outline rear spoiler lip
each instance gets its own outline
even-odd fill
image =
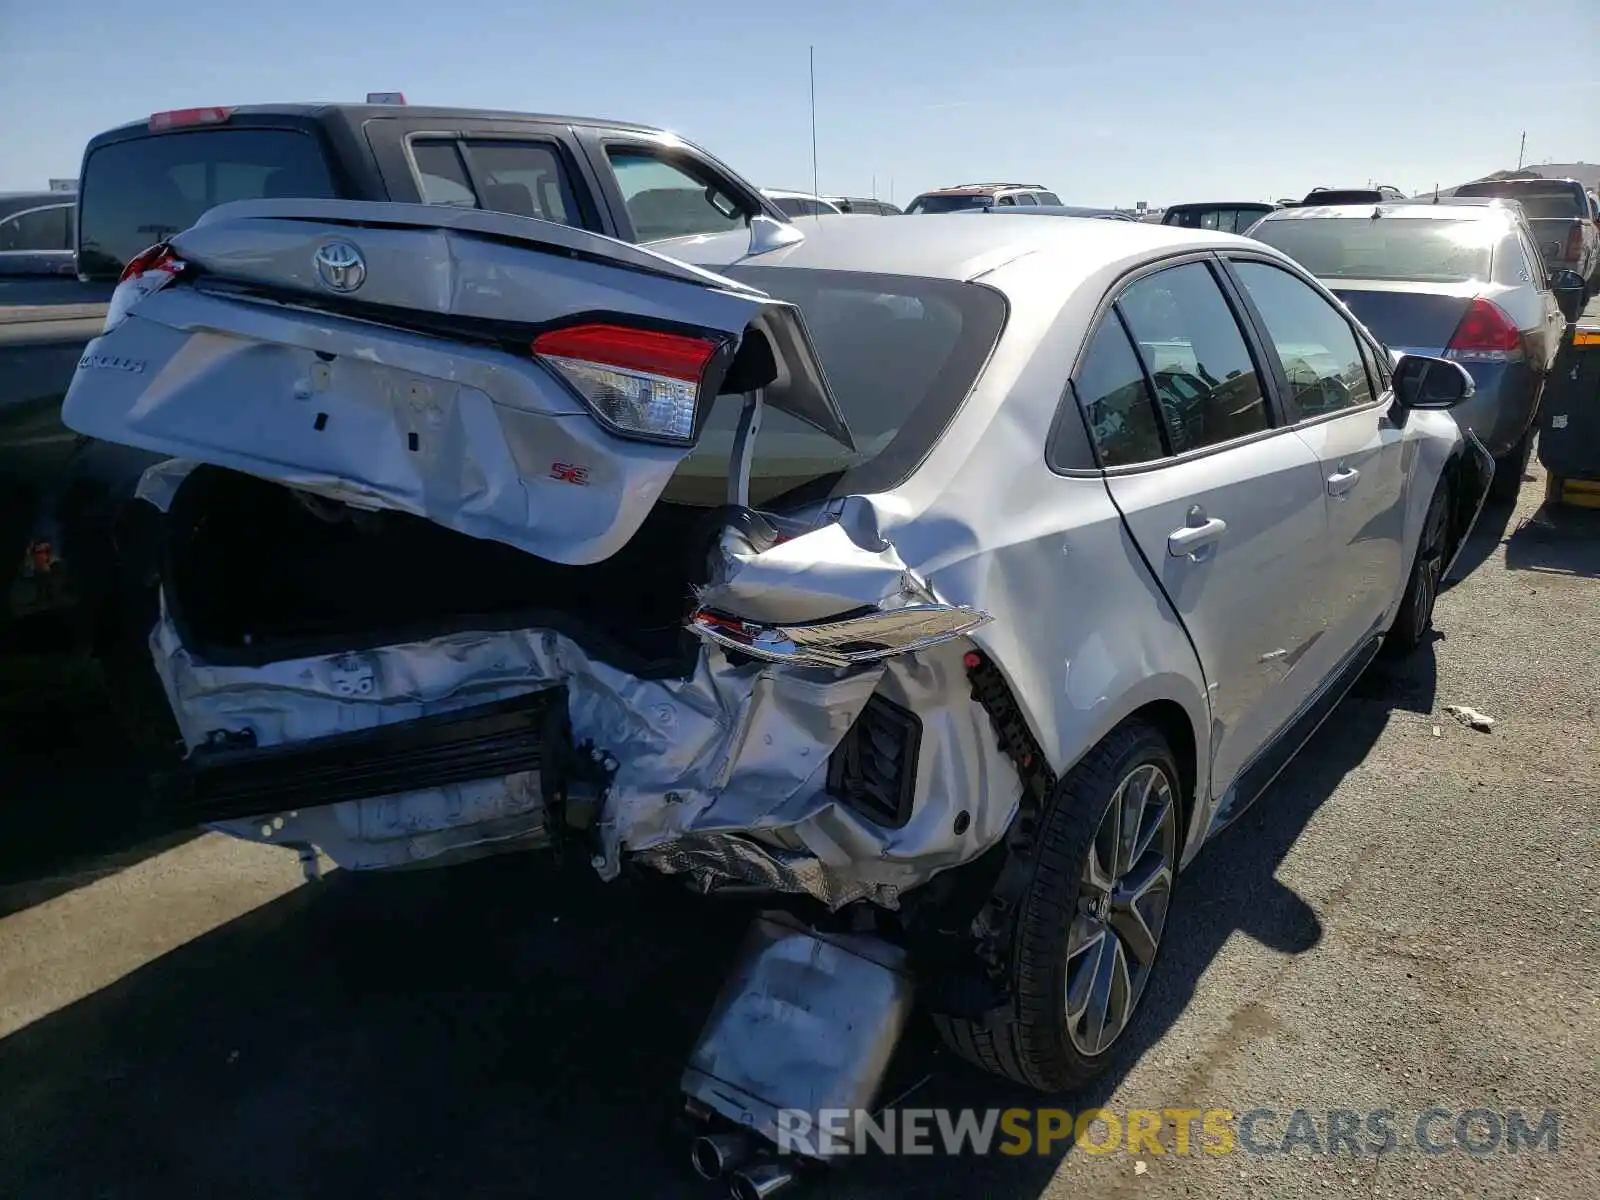
[[[298,199],[241,200],[219,205],[204,212],[192,228],[244,219],[263,219],[316,222],[375,227],[442,229],[525,243],[533,247],[589,257],[614,266],[648,272],[684,282],[750,296],[766,296],[758,289],[634,244],[588,230],[530,217],[440,205],[369,201]],[[181,250],[182,233],[170,239]]]

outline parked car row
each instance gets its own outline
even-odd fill
[[[89,472],[43,563],[78,568],[113,673],[148,680],[176,753],[151,765],[170,818],[361,870],[440,865],[509,850],[566,853],[608,879],[639,870],[767,903],[681,1082],[693,1110],[712,1123],[692,1160],[745,1195],[773,1196],[793,1175],[770,1151],[786,1109],[870,1108],[915,996],[959,1054],[1045,1092],[1080,1085],[1107,1068],[1155,978],[1181,871],[1264,792],[1376,656],[1425,646],[1439,586],[1475,522],[1498,468],[1467,414],[1478,391],[1508,396],[1543,368],[1544,328],[1517,324],[1546,296],[1507,259],[1526,229],[1510,206],[1300,207],[1267,213],[1254,235],[1069,207],[1039,185],[989,183],[923,193],[900,221],[792,218],[781,202],[824,198],[756,188],[703,150],[644,126],[500,113],[336,105],[185,110],[97,136],[83,157],[77,253],[98,335],[78,349],[59,420],[73,446],[120,456],[118,471]],[[1455,334],[1387,338],[1366,324],[1415,292]],[[807,1013],[798,1032],[771,1014]]]

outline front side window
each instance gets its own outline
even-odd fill
[[[1366,404],[1374,398],[1355,332],[1342,314],[1312,287],[1282,268],[1260,262],[1242,261],[1233,264],[1240,280],[1259,313],[1290,385],[1289,408],[1295,419],[1307,419]]]
[[[1158,460],[1165,453],[1158,416],[1138,357],[1118,314],[1114,310],[1106,315],[1085,353],[1074,387],[1102,467],[1114,467]]]
[[[1270,429],[1272,422],[1261,378],[1238,323],[1208,265],[1194,261],[1144,277],[1128,287],[1117,303],[1155,387],[1173,453],[1180,454]]]
[[[747,216],[737,201],[715,185],[706,183],[681,167],[643,149],[613,146],[606,151],[638,240],[646,242],[679,237],[722,233],[745,226]]]

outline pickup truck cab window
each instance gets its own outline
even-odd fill
[[[484,140],[468,138],[462,141],[462,150],[481,205],[484,209],[574,225],[577,207],[559,152],[553,144],[532,140]]]
[[[468,208],[480,207],[459,151],[455,144],[449,141],[420,139],[412,144],[412,152],[417,172],[421,197],[425,203]]]
[[[1344,409],[1363,406],[1375,398],[1354,330],[1340,312],[1313,288],[1282,268],[1259,261],[1235,261],[1232,267],[1260,314],[1267,336],[1280,362],[1290,387],[1286,402],[1293,420],[1313,419]]]
[[[687,170],[642,146],[607,145],[606,153],[638,241],[645,242],[687,236],[721,233],[744,226],[748,218],[743,205],[716,185],[696,177]]]

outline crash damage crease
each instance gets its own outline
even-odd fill
[[[645,681],[592,657],[575,640],[550,630],[459,632],[423,641],[245,667],[208,664],[185,646],[164,602],[150,646],[185,742],[193,750],[219,731],[250,732],[257,746],[268,747],[393,724],[565,685],[574,740],[591,745],[618,764],[597,823],[599,875],[614,879],[625,855],[664,873],[687,875],[702,892],[733,884],[807,895],[834,909],[862,899],[897,909],[901,894],[978,855],[1002,838],[1017,809],[1022,787],[966,681],[963,640],[844,671],[732,660],[719,646],[705,644],[689,677]],[[314,845],[345,869],[380,869],[454,860],[473,850],[544,843],[545,813],[536,771],[297,811],[288,797],[283,811],[214,826],[242,839],[287,846]],[[760,553],[737,537],[724,538],[706,594],[754,619],[803,619],[868,605],[890,610],[933,595],[859,515],[849,524],[830,522]],[[912,817],[896,830],[879,825],[827,791],[827,760],[874,692],[917,714],[923,724]],[[164,509],[190,464],[173,461],[150,468],[139,494]]]

